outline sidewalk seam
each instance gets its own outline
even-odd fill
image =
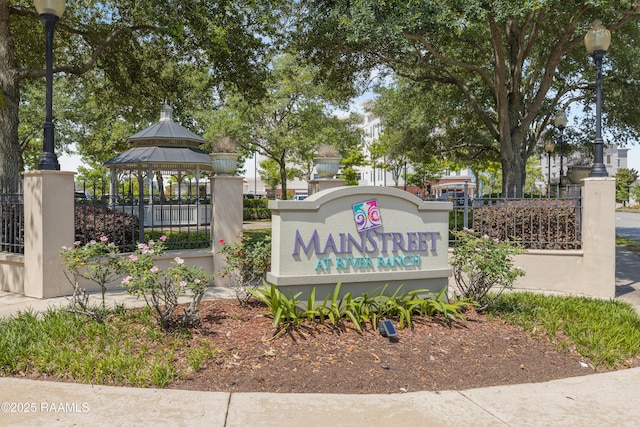
[[[233,394],[234,393],[230,392],[228,397],[226,410],[225,415],[225,417],[223,426],[226,427],[228,422],[228,418],[230,409],[231,399]]]
[[[463,397],[468,401],[474,405],[479,408],[484,412],[502,423],[503,425],[512,427],[511,426],[511,425],[496,415],[477,403],[462,391],[457,391],[457,393]]]

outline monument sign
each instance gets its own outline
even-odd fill
[[[316,286],[316,298],[323,299],[338,282],[342,283],[342,293],[351,292],[356,296],[364,292],[370,293],[387,284],[387,293],[392,293],[402,285],[401,293],[416,289],[424,289],[435,293],[446,287],[450,271],[448,264],[448,219],[452,206],[451,202],[426,202],[407,192],[390,187],[354,186],[329,189],[314,194],[302,201],[269,201],[269,207],[272,211],[272,268],[266,279],[287,294],[302,292],[302,299]]]

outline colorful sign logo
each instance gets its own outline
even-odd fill
[[[382,221],[376,198],[362,203],[353,204],[353,208],[354,218],[358,232],[369,230],[382,226]]]

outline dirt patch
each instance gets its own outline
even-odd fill
[[[498,319],[472,312],[467,314],[467,321],[453,326],[448,326],[434,319],[415,319],[413,329],[399,329],[398,340],[392,341],[371,330],[361,333],[349,328],[340,332],[328,326],[318,325],[284,333],[275,337],[271,318],[264,314],[264,306],[241,307],[235,300],[205,301],[201,307],[202,324],[195,330],[194,338],[208,340],[220,350],[215,360],[199,371],[171,384],[169,388],[208,391],[243,392],[367,393],[388,393],[466,389],[489,386],[545,381],[594,373],[593,367],[583,367],[587,361],[574,351],[560,351],[545,337],[535,338],[525,331]]]

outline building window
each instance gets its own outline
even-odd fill
[[[611,163],[611,155],[608,155],[606,156],[607,160],[606,162],[609,166]]]

